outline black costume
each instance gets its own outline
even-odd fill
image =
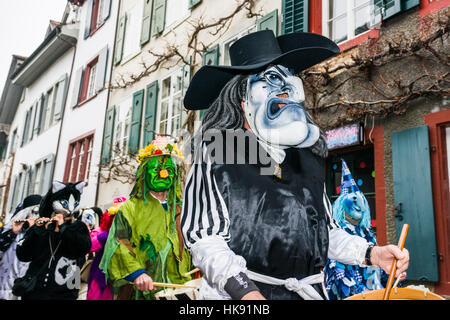
[[[78,296],[78,288],[76,288],[76,279],[73,277],[77,276],[76,267],[81,268],[85,260],[84,256],[88,253],[91,247],[91,242],[88,229],[85,224],[79,221],[72,222],[74,223],[67,222],[59,226],[59,232],[55,232],[47,229],[43,226],[32,226],[27,232],[23,240],[17,248],[17,255],[20,260],[26,262],[31,261],[29,268],[25,276],[36,276],[37,280],[35,290],[21,298],[24,300],[43,300],[47,299],[70,300],[76,300]]]

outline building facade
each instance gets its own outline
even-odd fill
[[[10,77],[12,84],[23,87],[21,99],[15,111],[11,125],[7,155],[13,157],[11,176],[9,190],[8,205],[4,209],[10,214],[15,208],[28,194],[43,194],[47,192],[51,183],[61,123],[66,97],[67,87],[70,75],[78,34],[78,24],[72,21],[74,13],[68,4],[63,15],[62,21],[57,23],[51,22],[44,40],[41,44],[20,66]]]
[[[78,9],[78,22],[80,26],[78,33],[78,39],[73,66],[73,72],[68,88],[68,96],[62,122],[62,126],[59,138],[53,180],[73,183],[84,180],[86,183],[80,203],[81,206],[92,206],[96,203],[98,172],[102,143],[104,117],[107,104],[109,82],[110,78],[116,26],[117,13],[119,1],[105,0],[89,0],[85,1],[78,1],[72,5]]]

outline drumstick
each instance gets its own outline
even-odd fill
[[[185,278],[186,277],[190,275],[199,271],[201,270],[198,268],[194,268],[194,269],[184,274]]]
[[[153,286],[161,287],[165,287],[182,288],[196,288],[196,286],[192,286],[180,284],[175,284],[163,283],[153,282]]]
[[[394,258],[389,276],[384,294],[383,299],[384,300],[389,300],[391,289],[395,276],[395,275],[397,268],[397,259]],[[409,228],[409,224],[404,224],[399,238],[398,247],[401,250],[403,250]]]
[[[192,286],[180,284],[173,284],[167,283],[153,282],[153,286],[158,287],[164,287],[181,288],[196,288],[196,286]],[[133,283],[132,281],[131,284],[135,285],[134,281]]]

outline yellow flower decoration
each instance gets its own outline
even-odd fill
[[[154,156],[165,155],[174,156],[183,159],[182,153],[181,152],[176,144],[177,143],[170,143],[167,137],[157,136],[153,142],[144,148],[140,150],[137,159],[141,163],[143,159]]]

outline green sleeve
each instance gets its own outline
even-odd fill
[[[119,280],[124,278],[134,272],[140,269],[145,269],[145,266],[139,262],[135,255],[131,250],[136,250],[133,248],[129,248],[118,240],[124,240],[130,242],[132,234],[132,229],[129,222],[125,217],[121,210],[119,210],[115,217],[110,231],[102,260],[100,266],[107,276],[112,280]]]

